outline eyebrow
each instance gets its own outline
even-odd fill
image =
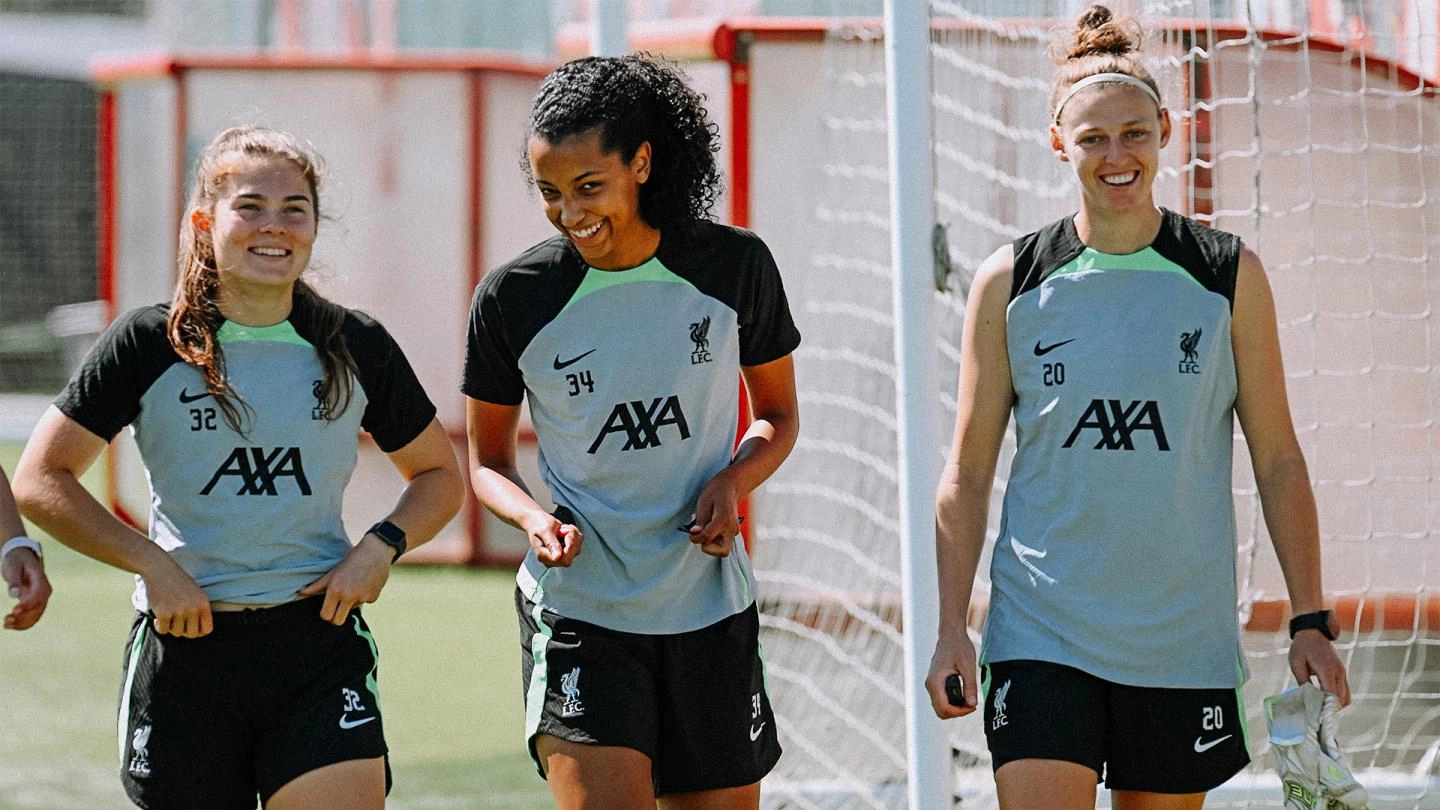
[[[582,172],[569,180],[570,184],[580,182],[592,176],[603,174],[603,170],[597,169],[591,169]],[[553,186],[557,184],[542,177],[536,177],[534,182],[538,185],[544,184]]]
[[[243,193],[236,195],[236,199],[254,199],[261,200],[265,199],[265,195],[257,193]],[[307,195],[289,195],[282,201],[289,202],[294,201],[311,202],[311,198]]]

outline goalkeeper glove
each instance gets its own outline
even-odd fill
[[[1286,810],[1368,810],[1368,794],[1354,778],[1345,762],[1335,735],[1338,698],[1308,683],[1285,691],[1264,701],[1269,737],[1284,791]]]

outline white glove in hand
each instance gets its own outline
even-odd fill
[[[1276,766],[1284,790],[1286,810],[1368,810],[1368,795],[1352,776],[1336,740],[1335,730],[1338,699],[1308,683],[1265,699],[1264,704],[1270,742],[1276,758]]]

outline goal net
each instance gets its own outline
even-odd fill
[[[1440,100],[1435,87],[1437,3],[1150,2],[1109,4],[1119,13],[1137,13],[1154,36],[1145,51],[1176,125],[1155,190],[1158,203],[1240,235],[1265,261],[1275,294],[1294,422],[1307,458],[1320,513],[1326,595],[1345,627],[1338,649],[1348,667],[1355,701],[1341,716],[1341,743],[1378,807],[1440,807],[1440,423],[1437,419],[1440,277]],[[904,807],[906,771],[896,413],[886,145],[884,53],[878,22],[835,25],[823,43],[822,136],[812,147],[813,179],[790,199],[807,210],[804,266],[792,268],[786,280],[805,339],[796,359],[805,427],[795,452],[764,490],[756,551],[768,676],[787,753],[766,785],[766,805],[803,808]],[[1078,2],[936,2],[931,4],[937,270],[935,349],[942,369],[933,391],[945,437],[953,420],[962,315],[971,276],[982,259],[1000,245],[1074,211],[1078,194],[1070,169],[1053,158],[1045,134],[1052,65],[1042,55],[1052,27],[1074,20]],[[1260,700],[1289,686],[1286,592],[1263,521],[1243,436],[1235,431],[1240,615],[1252,677],[1245,687],[1252,766],[1210,797],[1207,807],[1279,807],[1281,795],[1266,742]],[[990,765],[980,724],[972,717],[948,723],[960,805],[994,806]],[[1007,439],[990,514],[992,539],[1013,441]],[[989,592],[987,553],[975,591],[980,608]]]

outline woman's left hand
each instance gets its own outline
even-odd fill
[[[697,500],[695,514],[689,527],[689,540],[699,546],[704,553],[721,558],[728,556],[733,548],[735,538],[739,533],[738,494],[723,470],[705,486]]]
[[[324,593],[325,597],[320,615],[322,619],[336,625],[343,625],[352,609],[360,605],[376,601],[387,581],[395,554],[392,548],[379,540],[367,535],[331,570],[318,579],[300,589],[298,593],[303,597]]]

